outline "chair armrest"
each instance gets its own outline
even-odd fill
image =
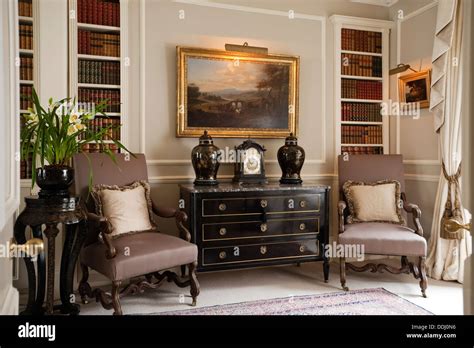
[[[344,227],[345,223],[344,218],[344,210],[345,210],[347,206],[345,202],[343,201],[339,201],[338,204],[338,212],[339,230],[339,234],[343,233],[344,231]]]
[[[176,217],[177,211],[177,209],[168,207],[163,207],[156,205],[154,201],[152,201],[152,209],[153,213],[160,217],[167,218],[169,218]]]
[[[420,221],[421,215],[421,210],[416,204],[410,203],[407,202],[405,193],[401,193],[401,198],[403,202],[403,208],[407,213],[412,214],[412,217],[415,228],[415,233],[416,233],[421,236],[423,236],[423,229]]]
[[[180,233],[180,238],[181,238],[189,242],[191,241],[191,235],[189,231],[184,224],[188,219],[187,214],[183,211],[179,210],[175,208],[165,207],[160,207],[152,201],[152,210],[157,216],[165,218],[170,218],[174,217],[176,220],[176,225]]]
[[[98,224],[100,233],[103,241],[107,248],[106,253],[106,258],[111,259],[115,257],[117,252],[115,248],[109,235],[111,233],[110,224],[106,217],[95,214],[94,213],[86,212],[87,220]]]

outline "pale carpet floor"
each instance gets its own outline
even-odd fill
[[[332,263],[329,282],[323,283],[322,263],[306,263],[298,267],[294,265],[198,274],[201,290],[197,303],[198,307],[218,305],[247,301],[303,295],[320,294],[342,291],[339,280],[339,267],[338,263]],[[412,275],[394,275],[387,273],[359,273],[347,271],[347,284],[351,290],[375,288],[383,288],[404,298],[409,301],[422,307],[435,314],[456,315],[463,315],[462,285],[456,282],[438,281],[428,278],[427,298],[422,297],[418,282]],[[142,294],[124,297],[121,301],[124,314],[157,314],[164,311],[191,309],[191,299],[189,293],[189,288],[178,288],[172,283],[165,282],[158,290],[147,290]],[[112,314],[112,310],[104,310],[100,304],[94,301],[81,306],[81,315],[89,315]]]

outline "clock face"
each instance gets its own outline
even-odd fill
[[[261,174],[261,153],[255,148],[252,147],[247,149],[243,155],[243,174],[246,175],[256,175]]]

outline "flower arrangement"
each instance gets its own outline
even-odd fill
[[[37,168],[38,160],[41,167],[47,167],[66,168],[70,166],[72,157],[77,153],[84,153],[83,148],[85,144],[92,143],[99,144],[106,154],[115,161],[115,154],[105,145],[106,141],[113,142],[119,148],[128,151],[121,142],[110,137],[112,130],[117,129],[121,125],[108,125],[97,130],[87,126],[97,116],[108,118],[104,112],[107,103],[106,99],[95,105],[77,103],[75,99],[65,98],[55,102],[50,98],[47,108],[42,107],[37,94],[33,88],[32,99],[33,107],[28,109],[29,113],[24,116],[24,126],[21,132],[21,152],[22,158],[32,157],[32,168]],[[32,186],[34,186],[38,174],[33,169],[32,176]]]

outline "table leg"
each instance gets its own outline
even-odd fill
[[[48,224],[44,232],[48,240],[48,257],[47,264],[48,262],[47,283],[47,292],[46,297],[47,301],[46,306],[46,314],[53,314],[54,294],[54,288],[55,266],[55,239],[59,232],[56,224]]]
[[[80,309],[79,305],[75,303],[75,299],[73,287],[76,263],[86,235],[85,221],[81,221],[79,224],[67,225],[66,228],[66,237],[61,260],[60,291],[62,305],[59,306],[61,311],[61,313],[74,315],[79,313]]]
[[[23,259],[25,263],[26,268],[28,277],[28,297],[27,306],[25,310],[19,314],[26,315],[32,315],[41,314],[41,308],[36,306],[36,292],[37,282],[36,273],[33,261],[32,262],[31,257],[25,256]],[[26,243],[26,238],[25,234],[26,226],[21,221],[22,213],[17,219],[14,226],[14,237],[18,245]]]
[[[45,250],[44,250],[37,255],[37,269],[38,277],[37,292],[35,304],[36,302],[36,308],[37,308],[42,310],[44,301],[45,293],[45,282],[46,278],[45,259]],[[43,240],[42,225],[32,226],[33,237]]]

